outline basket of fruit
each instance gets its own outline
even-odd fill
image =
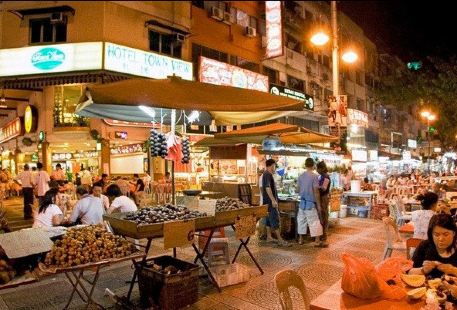
[[[238,199],[226,197],[216,201],[216,209],[215,218],[216,226],[224,226],[234,224],[237,217],[247,216],[254,214],[259,218],[267,215],[267,205],[254,207],[247,204]]]
[[[170,256],[160,256],[147,261],[146,263],[136,263],[135,267],[138,275],[138,279],[141,302],[144,307],[150,307],[162,309],[179,309],[194,303],[198,300],[198,290],[199,266]]]

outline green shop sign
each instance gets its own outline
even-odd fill
[[[37,68],[43,70],[51,70],[59,66],[64,62],[65,58],[65,53],[60,50],[56,48],[51,47],[47,47],[39,50],[32,55],[31,60],[32,65]]]

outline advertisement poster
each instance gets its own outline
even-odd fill
[[[368,114],[362,111],[353,109],[347,109],[348,113],[348,123],[352,125],[357,125],[366,128],[368,128]]]
[[[347,127],[347,118],[348,114],[347,109],[347,95],[340,95],[336,96],[329,96],[329,103],[328,122],[330,127],[338,126],[343,127]]]
[[[199,75],[199,82],[225,86],[229,86],[268,92],[269,90],[268,77],[236,66],[231,65],[201,56],[200,58]]]

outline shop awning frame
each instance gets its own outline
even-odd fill
[[[65,5],[63,6],[47,7],[41,8],[25,9],[9,10],[7,11],[17,16],[22,20],[23,20],[25,16],[32,15],[52,14],[53,13],[65,13],[70,12],[74,17],[75,13],[75,9],[70,6]]]

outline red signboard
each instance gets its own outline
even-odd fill
[[[283,45],[282,26],[281,5],[281,1],[265,1],[266,9],[266,38],[267,42],[265,58],[271,58],[281,56],[283,55]]]
[[[256,90],[265,92],[269,92],[268,83],[268,77],[239,67],[230,65],[226,63],[200,56],[199,77],[200,82],[219,85],[236,87]]]
[[[0,135],[0,143],[2,143],[14,138],[23,134],[23,129],[20,118],[18,117],[7,124],[1,128]]]

